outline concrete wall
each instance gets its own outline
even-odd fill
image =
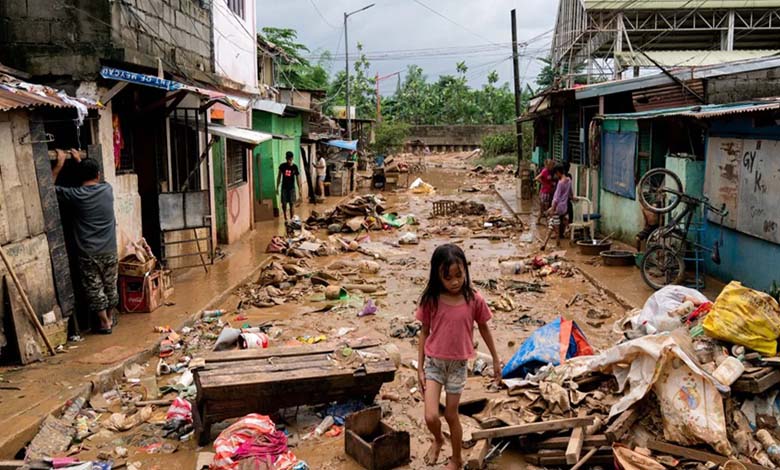
[[[644,227],[644,220],[641,213],[639,201],[617,195],[600,188],[599,195],[599,203],[598,212],[602,215],[598,225],[599,231],[605,235],[614,233],[613,238],[629,243],[633,244],[636,234]]]
[[[195,0],[139,0],[110,2],[106,0],[5,0],[0,3],[0,63],[29,72],[34,76],[70,77],[74,80],[94,79],[100,68],[100,59],[107,59],[156,68],[158,56],[162,59],[164,68],[168,70],[180,68],[196,78],[212,71],[210,11]]]
[[[227,188],[227,211],[228,233],[228,243],[232,243],[238,240],[250,230],[253,222],[252,217],[251,185],[249,182]]]
[[[504,132],[515,132],[515,125],[463,125],[441,126],[424,125],[420,126],[411,126],[409,136],[406,142],[412,142],[419,139],[429,146],[477,146],[481,145],[482,139],[485,135]]]
[[[780,68],[771,69],[737,74],[709,79],[706,83],[707,102],[714,105],[765,97],[774,97],[780,94]]]
[[[103,174],[105,181],[112,185],[114,194],[114,205],[117,227],[117,242],[118,254],[120,258],[126,255],[126,246],[131,242],[142,238],[142,221],[141,198],[138,192],[138,177],[135,173],[116,174],[113,147],[112,105],[109,103],[99,111],[98,132],[98,141],[101,145]],[[108,91],[101,88],[102,92]]]
[[[233,83],[236,88],[249,92],[257,92],[257,66],[255,12],[255,1],[245,0],[245,10],[243,19],[234,14],[223,0],[213,1],[213,32],[215,73],[223,79]]]

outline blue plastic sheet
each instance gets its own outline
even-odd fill
[[[524,378],[528,373],[532,373],[546,364],[560,365],[562,353],[562,347],[566,347],[565,359],[581,355],[592,354],[592,350],[581,330],[574,322],[565,320],[560,317],[539,328],[527,339],[523,343],[502,370],[502,378]],[[560,334],[563,328],[564,334]]]

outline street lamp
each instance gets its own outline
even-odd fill
[[[350,90],[349,86],[350,81],[349,70],[348,38],[348,32],[347,21],[349,17],[355,14],[366,10],[374,6],[374,3],[349,13],[344,12],[344,24],[345,46],[345,61],[346,83],[346,87],[345,91],[346,101],[347,128],[348,132],[348,140],[352,141],[352,127],[351,122],[350,99]]]

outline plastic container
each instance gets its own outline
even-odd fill
[[[741,376],[745,369],[744,364],[738,359],[732,356],[730,356],[724,359],[714,372],[713,375],[716,379],[724,385],[730,386],[732,384]]]
[[[315,435],[320,436],[329,430],[335,423],[335,419],[330,415],[325,417],[321,423],[319,424],[315,430]]]
[[[201,318],[204,319],[215,318],[224,315],[224,311],[220,309],[216,309],[218,310],[204,310],[201,315]]]
[[[267,335],[263,333],[245,333],[240,334],[238,341],[240,349],[263,349],[267,348],[269,343],[269,339]]]

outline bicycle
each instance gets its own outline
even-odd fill
[[[719,248],[722,243],[722,233],[711,249],[688,239],[689,231],[695,215],[703,207],[705,212],[710,211],[721,218],[720,224],[722,228],[724,219],[728,214],[725,204],[719,209],[711,205],[706,197],[698,198],[687,194],[683,191],[681,179],[674,173],[662,167],[648,171],[641,179],[638,185],[639,200],[643,207],[657,214],[669,214],[682,203],[685,207],[665,225],[655,230],[648,240],[648,248],[641,263],[641,275],[646,284],[656,290],[671,284],[680,284],[685,278],[685,255],[690,248],[697,248],[712,252],[713,263],[720,264]]]

